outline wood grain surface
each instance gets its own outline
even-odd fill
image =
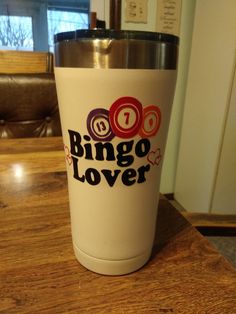
[[[188,220],[199,232],[205,236],[225,236],[230,237],[228,236],[235,237],[236,235],[236,215],[213,214],[198,212],[193,212],[185,211],[187,210],[180,205],[174,198],[174,194],[165,194],[165,196],[173,206],[181,212],[182,216]]]
[[[25,51],[1,50],[0,51],[0,73],[40,73],[53,72],[53,54],[45,52]]]
[[[182,212],[183,216],[195,226],[200,227],[219,227],[232,228],[236,228],[236,215],[230,215],[216,214],[200,213]]]
[[[62,138],[46,139],[0,140],[0,169],[0,313],[8,314],[15,313],[122,313],[188,313],[236,314],[236,271],[188,221],[165,199],[160,200],[157,222],[156,237],[151,259],[142,269],[129,275],[121,276],[102,276],[88,271],[77,262],[74,256],[71,241],[67,184]]]

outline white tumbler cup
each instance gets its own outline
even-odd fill
[[[148,260],[151,254],[155,232],[155,225],[158,205],[160,177],[177,74],[178,38],[172,35],[151,32],[100,30],[78,30],[78,31],[55,34],[55,73],[67,169],[73,245],[75,254],[80,263],[94,272],[110,275],[118,275],[132,272],[143,266]]]

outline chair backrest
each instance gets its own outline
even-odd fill
[[[0,138],[40,137],[47,136],[57,136],[61,135],[61,130],[55,82],[52,61],[54,56],[50,53],[26,52],[18,51],[0,51]]]
[[[0,53],[0,73],[53,73],[53,54],[49,52],[42,52],[24,51],[20,51],[2,50]]]

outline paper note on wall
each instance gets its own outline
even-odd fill
[[[180,25],[181,11],[181,0],[158,0],[157,5],[157,23],[156,28],[157,32],[172,34],[179,36]]]

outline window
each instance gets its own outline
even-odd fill
[[[53,37],[55,33],[74,30],[77,29],[84,29],[88,28],[89,0],[0,0],[0,49],[32,50],[41,51],[53,51]]]
[[[1,48],[10,49],[33,50],[33,38],[32,21],[32,17],[16,16],[12,16],[2,15],[0,18],[0,44]]]
[[[87,29],[88,27],[88,14],[76,12],[58,10],[52,9],[48,9],[47,12],[48,29],[49,43],[49,47],[50,51],[53,51],[53,38],[54,34],[65,31],[69,31],[77,29]]]

